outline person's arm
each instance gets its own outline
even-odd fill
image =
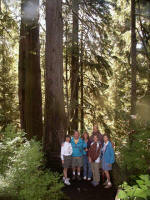
[[[91,155],[90,157],[91,152],[89,148],[88,155],[88,159],[90,163],[92,162]]]
[[[73,151],[72,145],[70,143],[70,150],[71,150],[70,154],[72,155]]]
[[[64,143],[61,147],[61,159],[63,163],[64,160]]]
[[[91,142],[89,138],[87,145],[88,151],[90,147],[90,146],[92,142]]]
[[[84,150],[87,149],[87,144],[84,140],[83,142],[83,148]]]
[[[91,145],[91,143],[88,151],[88,159],[90,163],[92,162],[91,155],[91,147],[90,149]]]
[[[110,164],[113,164],[115,161],[115,157],[114,148],[112,147],[112,143],[110,146]]]

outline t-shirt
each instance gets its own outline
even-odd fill
[[[75,144],[77,144],[79,140],[80,139],[74,139]]]

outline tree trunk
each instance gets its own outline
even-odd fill
[[[80,82],[81,94],[81,131],[83,134],[84,128],[84,84],[83,69],[83,58],[84,54],[83,39],[83,29],[82,27],[81,38],[81,47],[80,62],[80,69],[81,67],[80,75],[81,79],[80,77],[81,81]]]
[[[60,145],[64,138],[65,130],[65,112],[64,105],[63,82],[63,34],[62,11],[62,2],[59,0],[47,0],[46,3],[46,64],[46,73],[45,86],[46,90],[45,95],[45,125],[44,148],[47,154],[48,164],[49,164],[51,156],[55,151],[59,155]]]
[[[78,20],[79,4],[79,0],[73,0],[72,2],[73,16],[73,20],[72,37],[72,51],[71,76],[71,110],[70,117],[71,121],[70,128],[72,130],[77,130],[78,128],[78,98],[79,80],[79,55],[78,38],[78,34],[79,24]]]
[[[68,88],[69,90],[68,83],[69,80],[68,75],[68,70],[69,72],[68,66],[69,62],[68,55],[69,54],[68,47],[68,36],[69,28],[68,23],[66,20],[65,27],[66,27],[65,32],[66,45],[65,46],[66,50],[65,55],[65,73],[66,71],[65,76],[65,80],[66,94],[66,102],[67,116],[67,126],[68,128],[69,114],[69,93]]]
[[[22,15],[21,22],[20,34],[19,55],[19,102],[20,110],[21,128],[26,132],[29,139],[35,136],[41,141],[42,135],[42,105],[41,84],[41,80],[40,59],[40,55],[39,32],[39,25],[38,21],[39,17],[39,0],[22,0],[21,11]],[[32,8],[32,13],[27,11],[28,7]]]
[[[136,93],[136,70],[137,72],[136,67],[137,63],[136,62],[136,21],[135,8],[136,4],[135,0],[131,0],[131,116],[136,114],[136,98],[137,100]],[[134,119],[131,118],[131,128],[133,131],[134,125]],[[131,132],[131,134],[130,137],[132,134]]]

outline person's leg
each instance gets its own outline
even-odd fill
[[[100,174],[99,167],[99,163],[95,163],[95,179],[98,184],[100,181]]]
[[[67,177],[67,168],[64,168],[63,172],[64,174],[65,180]]]
[[[76,168],[74,168],[76,167],[72,168],[73,173],[72,171],[73,177],[72,175],[72,180],[75,180],[76,178]]]
[[[85,156],[87,155],[83,156],[83,177],[87,177],[87,165],[88,159],[87,161],[87,156]]]
[[[92,178],[92,173],[91,164],[88,160],[87,167],[88,165],[88,178]]]
[[[73,174],[74,176],[76,173],[76,168],[74,168],[76,167],[72,168]]]
[[[76,172],[76,158],[73,157],[72,160],[72,172],[73,174],[72,179],[75,180],[76,176],[75,178]]]
[[[93,175],[93,182],[95,182],[95,168],[94,164],[96,163],[92,162],[91,163],[91,167]]]
[[[65,179],[64,182],[66,185],[70,185],[69,179],[67,178],[67,174],[68,168],[64,168],[64,175]]]
[[[109,171],[106,170],[104,171],[107,178],[107,183],[105,187],[105,188],[109,188],[113,185],[112,184],[110,180],[110,176]]]
[[[75,175],[76,169],[76,163],[77,165],[76,160],[76,158],[74,156],[72,159],[72,167],[73,175]]]
[[[77,172],[79,176],[80,174],[81,168],[79,167],[77,167]]]
[[[77,167],[77,180],[80,181],[81,180],[80,173],[81,168],[79,167]]]
[[[83,157],[79,157],[77,160],[77,170],[78,174],[77,179],[80,180],[81,180],[80,174],[81,168],[82,166],[83,168]]]
[[[107,179],[107,182],[110,182],[110,176],[109,171],[105,171],[107,170],[104,171]]]

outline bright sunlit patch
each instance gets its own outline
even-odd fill
[[[39,7],[37,3],[35,3],[28,1],[28,2],[24,4],[23,10],[22,17],[26,23],[30,23],[29,24],[38,19],[39,15],[38,16],[38,11]]]
[[[136,115],[130,115],[132,119],[136,119]]]

